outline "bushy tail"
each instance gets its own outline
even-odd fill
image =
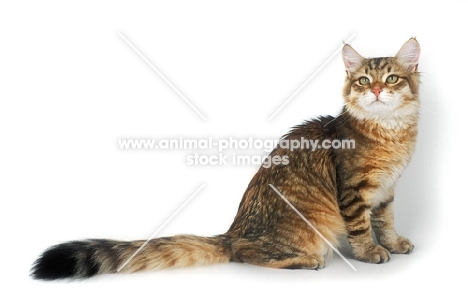
[[[97,274],[118,273],[116,272],[129,273],[139,271],[172,267],[186,267],[196,265],[230,262],[231,254],[227,239],[224,235],[212,237],[205,237],[186,235],[177,235],[172,237],[158,238],[150,241],[135,255],[131,258],[134,253],[144,245],[146,241],[137,241],[127,242],[95,239],[91,240],[68,242],[51,247],[42,254],[32,267],[31,276],[36,279],[52,280],[68,278],[73,279],[88,278]]]

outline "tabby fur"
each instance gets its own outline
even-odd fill
[[[128,273],[145,270],[231,262],[242,262],[274,268],[291,268],[318,269],[325,266],[325,258],[330,248],[318,234],[289,207],[269,185],[278,189],[329,242],[336,246],[340,245],[340,238],[346,235],[356,259],[372,263],[383,263],[389,260],[392,253],[411,253],[414,245],[406,238],[399,236],[394,229],[393,207],[395,183],[410,160],[416,141],[419,104],[418,93],[419,81],[418,64],[420,48],[417,40],[411,37],[394,57],[372,58],[368,59],[361,57],[350,45],[344,45],[342,53],[346,74],[343,94],[345,102],[342,112],[337,117],[328,116],[316,118],[294,127],[282,140],[355,140],[354,149],[343,149],[323,148],[312,151],[308,148],[288,149],[278,146],[272,151],[270,156],[288,157],[288,164],[274,165],[268,168],[261,166],[246,189],[233,223],[225,234],[212,237],[185,235],[152,239],[119,271]],[[43,253],[33,266],[31,274],[35,279],[86,278],[98,274],[116,273],[123,264],[143,245],[144,241],[126,242],[100,239],[62,243],[50,248]],[[373,232],[378,243],[374,242]]]

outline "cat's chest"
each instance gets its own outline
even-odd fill
[[[368,201],[374,206],[393,198],[394,189],[397,181],[403,172],[410,160],[413,152],[414,146],[413,142],[409,141],[408,142],[391,141],[384,144],[377,144],[368,149],[361,165],[370,167],[366,178],[368,178],[370,183],[374,184],[375,186],[369,189],[366,194]]]

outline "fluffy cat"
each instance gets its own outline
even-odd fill
[[[338,140],[355,140],[354,149],[323,148],[312,151],[308,148],[288,149],[277,146],[269,156],[288,157],[288,164],[274,165],[268,168],[261,166],[246,189],[233,223],[225,234],[212,237],[185,235],[152,239],[120,270],[127,273],[145,270],[227,262],[242,262],[276,268],[293,268],[316,269],[323,268],[329,247],[282,199],[268,184],[272,184],[285,196],[329,242],[338,246],[340,235],[346,235],[356,259],[372,263],[383,263],[389,260],[392,253],[409,253],[414,249],[411,241],[397,234],[394,228],[393,207],[395,183],[412,156],[416,138],[419,106],[418,93],[419,81],[418,64],[420,48],[416,39],[410,38],[393,57],[363,59],[350,45],[344,45],[342,52],[346,75],[343,93],[345,103],[341,114],[336,117],[319,117],[294,127],[282,140],[316,140],[320,142]],[[58,244],[46,250],[34,264],[31,272],[32,278],[49,280],[65,278],[86,278],[98,274],[115,273],[146,241],[126,242],[102,239],[95,239]],[[372,231],[379,243],[374,243]]]

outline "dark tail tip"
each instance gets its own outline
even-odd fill
[[[83,242],[70,242],[68,243],[60,244],[47,249],[35,262],[31,270],[31,277],[35,279],[46,280],[86,278],[90,277],[96,274],[98,270],[98,265],[91,260],[92,253],[87,249]]]

